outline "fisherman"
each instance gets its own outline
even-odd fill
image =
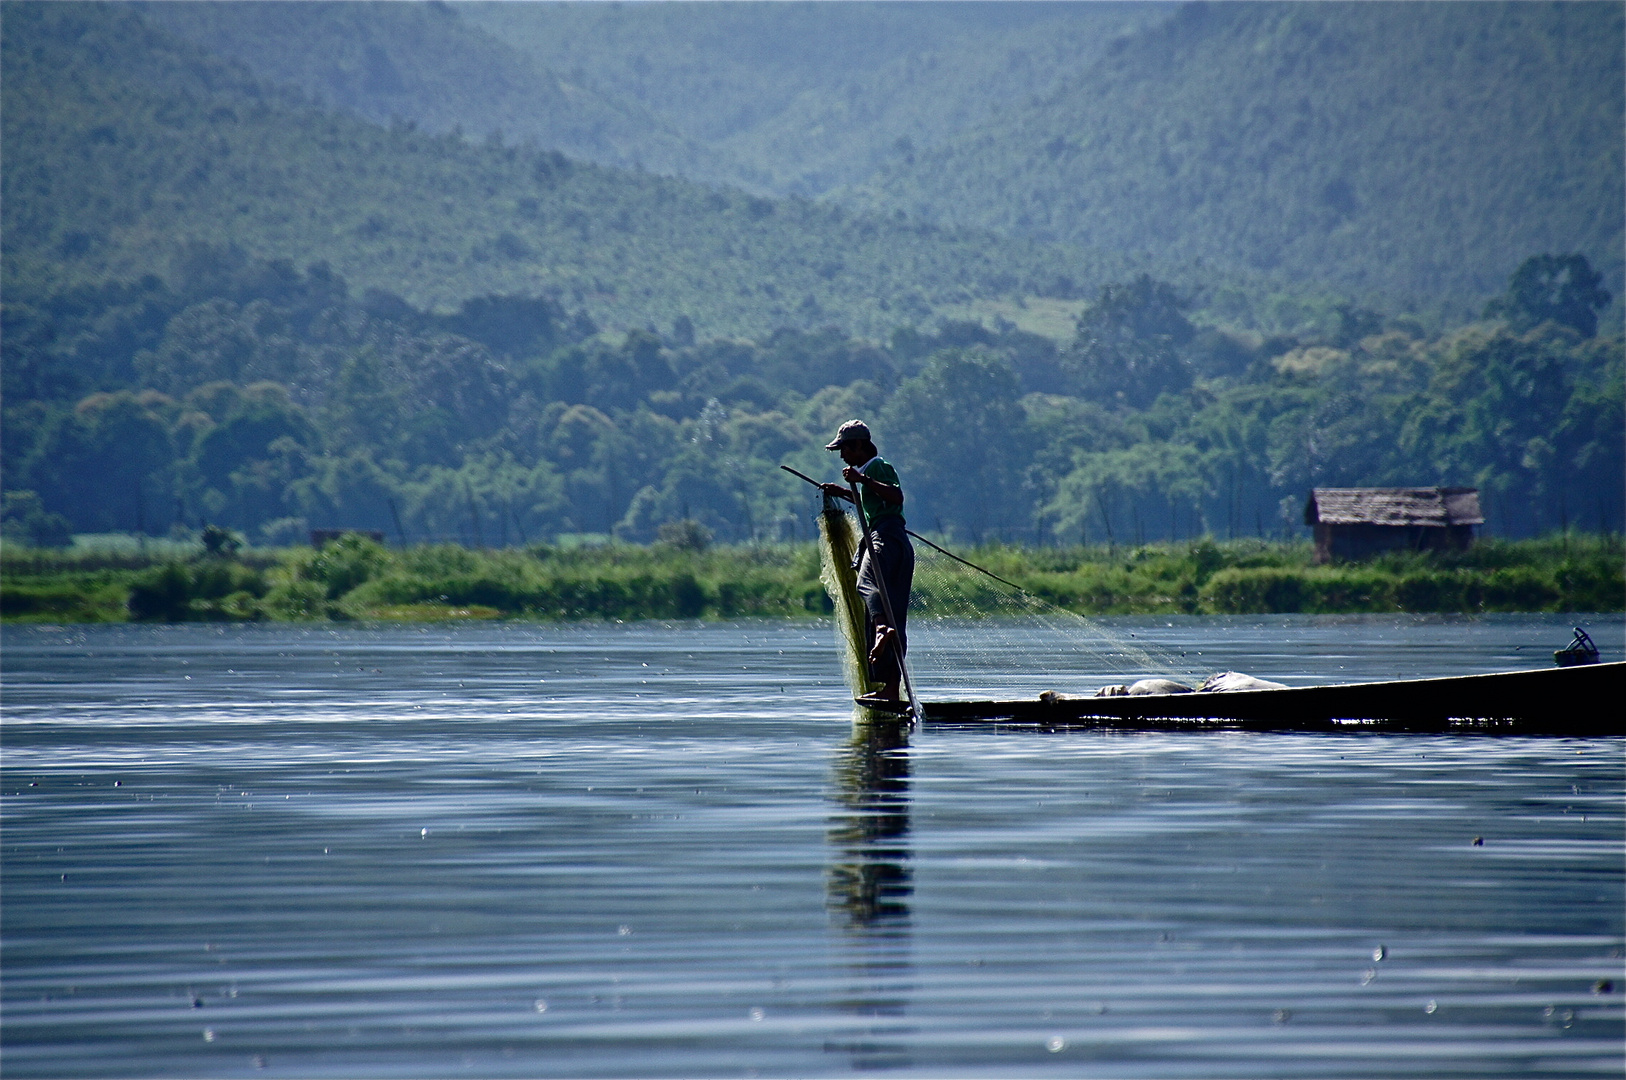
[[[838,451],[846,466],[842,476],[860,492],[862,514],[869,524],[870,540],[858,563],[857,586],[865,605],[870,649],[868,657],[871,681],[883,687],[873,698],[886,701],[898,701],[903,658],[907,649],[906,627],[915,557],[902,512],[904,497],[896,470],[879,456],[867,425],[856,419],[843,424],[826,450]],[[828,483],[821,485],[826,494],[851,500],[851,491],[839,484]]]

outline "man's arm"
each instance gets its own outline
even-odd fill
[[[854,467],[849,466],[843,470],[843,475],[849,482],[866,486],[884,502],[893,506],[901,506],[904,502],[904,494],[899,486],[879,480],[864,474]]]

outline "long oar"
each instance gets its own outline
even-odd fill
[[[893,647],[910,707],[909,711],[915,723],[923,722],[923,711],[918,698],[913,690],[902,649],[903,631],[895,616],[893,607],[872,541],[870,528],[861,503],[857,483],[852,483],[849,489],[861,529],[864,543],[885,616],[896,637]],[[821,483],[783,464],[781,468],[822,489]]]

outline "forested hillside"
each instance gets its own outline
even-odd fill
[[[164,26],[246,63],[265,80],[299,86],[370,119],[409,118],[429,132],[503,133],[603,163],[632,164],[772,195],[801,194],[936,222],[1131,254],[1177,278],[1191,266],[1265,274],[1295,293],[1339,292],[1385,310],[1442,310],[1463,319],[1532,251],[1584,251],[1617,295],[1622,292],[1623,10],[1614,3],[840,4],[159,4],[152,13]]]
[[[670,326],[680,315],[708,334],[767,333],[782,325],[843,327],[880,336],[895,325],[927,321],[937,307],[994,296],[1071,295],[1124,269],[1123,259],[1094,260],[1086,251],[941,229],[794,200],[779,202],[668,178],[583,164],[550,150],[432,135],[403,126],[381,127],[262,87],[241,70],[166,37],[121,5],[16,3],[6,6],[4,150],[5,287],[13,295],[32,295],[51,285],[162,272],[189,242],[234,245],[256,256],[327,263],[359,289],[388,290],[419,306],[455,307],[469,297],[495,291],[554,296],[615,327]]]
[[[1118,42],[1106,58],[1077,72],[1054,94],[1002,115],[980,131],[892,162],[864,188],[837,197],[877,208],[903,208],[944,224],[989,226],[1015,234],[1243,265],[1415,310],[1447,300],[1458,313],[1471,310],[1531,250],[1586,252],[1617,294],[1621,291],[1623,204],[1623,10],[1621,4],[1368,3],[1184,5],[1166,24]]]
[[[1623,16],[1618,3],[1192,3],[925,3],[744,3],[494,3],[420,11],[407,5],[322,5],[315,19],[275,5],[183,5],[161,8],[167,23],[244,59],[265,77],[315,89],[367,116],[410,115],[438,131],[458,117],[470,134],[498,128],[601,161],[629,162],[776,195],[800,194],[957,224],[1156,257],[1166,267],[1251,268],[1301,291],[1337,290],[1386,309],[1448,309],[1454,319],[1470,315],[1532,249],[1584,251],[1621,294]],[[447,72],[463,54],[538,94],[545,122],[511,122],[513,92],[417,96],[394,89],[388,72]],[[455,22],[447,50],[431,50],[410,25]],[[574,125],[553,113],[559,85],[581,95]]]

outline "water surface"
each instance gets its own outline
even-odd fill
[[[764,1075],[1370,1076],[1619,1075],[1623,1041],[1623,741],[1457,736],[1039,733],[855,728],[826,623],[426,627],[5,627],[1,1049],[7,1076],[701,1076]],[[1565,619],[1279,618],[1111,620],[1109,630],[1202,672],[1234,668],[1292,683],[1452,674],[1544,665],[1569,636]],[[1056,633],[945,626],[917,630],[917,679],[944,694],[1078,692],[1120,678]],[[1619,617],[1587,624],[1609,659],[1621,658]]]

